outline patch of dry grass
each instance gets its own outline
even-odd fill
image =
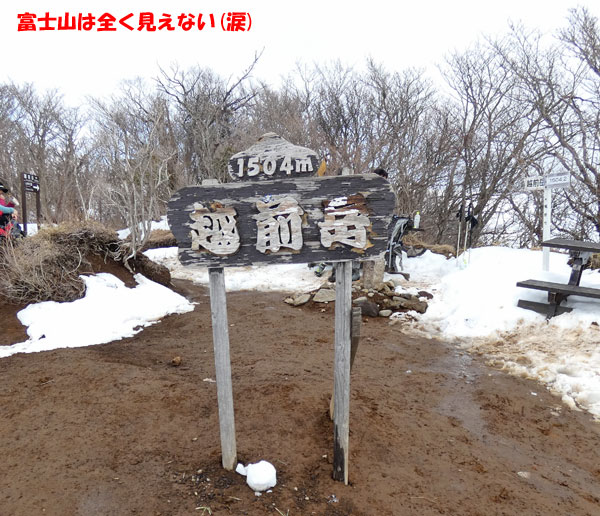
[[[40,230],[38,234],[24,239],[4,241],[0,246],[0,274],[3,280],[0,294],[12,302],[27,303],[51,300],[62,302],[81,298],[85,292],[85,285],[79,275],[79,271],[82,265],[89,265],[85,257],[94,253],[105,259],[109,257],[116,259],[120,258],[121,252],[116,233],[98,224],[90,223],[70,223]]]

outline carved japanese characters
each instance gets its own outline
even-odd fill
[[[354,251],[361,252],[372,245],[367,239],[367,229],[371,226],[364,196],[358,194],[347,197],[340,197],[324,201],[324,221],[317,224],[320,228],[321,242],[324,247],[334,249],[336,244],[344,244],[350,246]]]
[[[237,183],[209,186],[192,186],[181,189],[170,203],[169,224],[179,244],[181,263],[209,266],[238,266],[258,264],[263,262],[296,263],[365,259],[384,251],[387,240],[387,229],[394,207],[394,197],[387,180],[373,174],[359,176],[310,178]]]
[[[224,207],[220,204],[216,203],[207,208],[201,203],[194,203],[194,210],[189,216],[194,222],[190,225],[191,249],[197,251],[205,250],[218,256],[225,256],[234,254],[239,248],[240,244],[240,239],[235,219],[236,215],[236,209],[229,207]]]
[[[301,249],[303,244],[302,231],[302,216],[304,212],[296,200],[291,197],[275,198],[268,196],[266,200],[255,203],[260,214],[253,216],[257,224],[257,237],[256,248],[260,253],[278,252],[282,247],[297,251]]]

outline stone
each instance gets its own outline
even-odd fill
[[[336,294],[335,290],[330,289],[326,288],[322,288],[316,293],[313,299],[314,302],[324,303],[333,302],[336,298]]]
[[[383,284],[383,287],[382,292],[386,295],[391,296],[394,294],[394,290],[390,289],[390,288],[387,284]]]
[[[311,294],[307,293],[302,293],[304,294],[299,294],[295,296],[286,298],[284,301],[288,304],[292,305],[293,306],[298,306],[302,305],[306,303],[310,300],[311,296]]]
[[[378,317],[379,313],[379,308],[377,304],[367,299],[362,300],[356,300],[355,303],[356,306],[360,307],[361,311],[361,315],[365,316],[374,317]]]
[[[415,297],[409,299],[403,299],[402,297],[399,303],[399,307],[408,311],[415,311],[419,313],[425,313],[428,306],[426,302],[422,301]]]
[[[387,317],[391,316],[392,312],[392,310],[387,309],[379,311],[379,316],[382,317]]]

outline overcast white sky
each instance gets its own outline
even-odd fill
[[[2,63],[0,81],[32,82],[40,89],[57,88],[71,105],[80,103],[86,95],[103,96],[113,92],[120,81],[138,76],[152,78],[158,74],[159,66],[167,68],[176,63],[185,68],[195,65],[208,66],[225,76],[235,76],[251,62],[255,52],[264,51],[254,76],[276,85],[280,77],[294,71],[296,63],[325,63],[339,58],[343,63],[361,66],[369,55],[390,70],[399,70],[412,66],[433,70],[449,50],[465,48],[482,34],[491,35],[505,33],[509,20],[522,21],[526,26],[552,32],[564,25],[569,8],[584,3],[597,17],[600,13],[600,2],[568,0],[506,0],[499,2],[476,0],[347,1],[305,0],[294,2],[255,0],[184,1],[172,0],[116,1],[23,1],[5,0],[0,4]],[[157,18],[166,12],[175,20],[180,13],[214,15],[216,28],[210,28],[210,21],[203,29],[145,32],[120,28],[115,32],[52,31],[18,32],[18,15],[26,12],[42,17],[48,12],[53,17],[91,13],[97,17],[108,12],[118,19],[133,12],[128,22],[136,27],[140,12],[153,12]],[[250,13],[252,28],[246,32],[226,32],[221,29],[221,15],[230,11]]]

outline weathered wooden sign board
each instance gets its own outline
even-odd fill
[[[257,183],[230,183],[217,186],[194,186],[180,189],[169,202],[169,225],[179,244],[179,259],[183,265],[196,265],[212,267],[253,265],[266,262],[299,263],[364,259],[384,252],[387,239],[387,228],[394,205],[394,197],[386,180],[374,174],[354,176],[270,180]]]
[[[169,202],[168,218],[170,227],[178,242],[180,262],[184,265],[209,266],[211,309],[223,467],[230,470],[234,468],[237,458],[225,286],[223,267],[250,265],[270,262],[299,263],[322,261],[337,262],[336,279],[334,379],[334,479],[348,483],[350,371],[351,359],[351,260],[377,255],[385,250],[388,226],[394,206],[394,196],[386,180],[374,174],[356,176],[316,177],[319,160],[312,150],[292,145],[273,133],[268,133],[249,149],[232,157],[229,163],[229,174],[235,182],[219,185],[186,187],[178,191]]]
[[[315,175],[319,166],[319,161],[315,152],[307,148],[294,145],[274,133],[267,133],[261,137],[257,143],[246,150],[236,154],[228,162],[228,172],[233,181],[259,181],[284,178],[292,176],[296,178],[302,176],[309,177]]]

